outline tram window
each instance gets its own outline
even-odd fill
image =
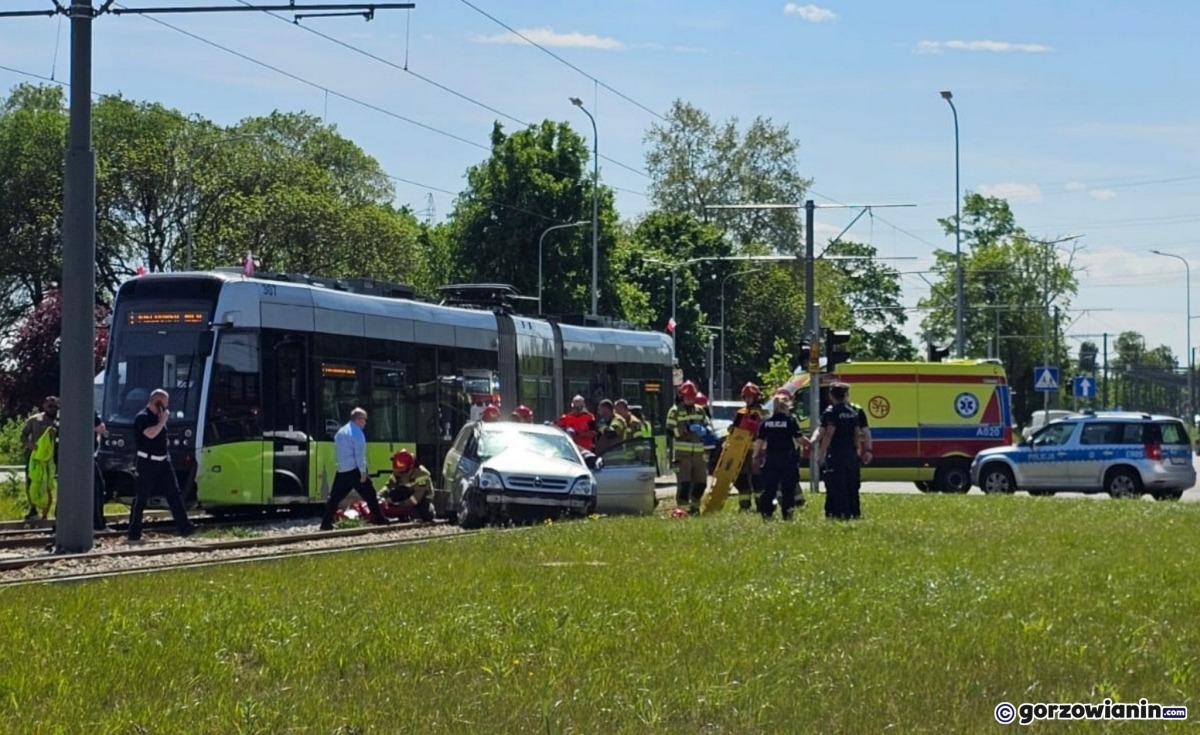
[[[321,381],[321,411],[319,419],[325,438],[332,439],[340,427],[348,421],[351,411],[362,404],[357,371],[353,369],[348,371],[339,371],[335,374],[333,370],[322,370]]]
[[[404,392],[407,385],[406,374],[403,366],[378,366],[373,369],[372,380],[372,389],[370,405],[365,406],[370,415],[366,431],[367,437],[373,441],[400,442],[413,434],[406,424],[405,419],[408,412],[404,403]]]
[[[199,401],[202,360],[197,357],[198,331],[162,331],[150,340],[145,334],[124,331],[113,347],[113,366],[105,372],[105,419],[109,421],[130,421],[147,403],[150,391],[163,387],[172,394],[171,406],[173,418],[195,420]]]
[[[205,443],[211,445],[262,437],[262,401],[260,377],[260,354],[257,334],[227,333],[221,336],[216,356],[206,424]]]

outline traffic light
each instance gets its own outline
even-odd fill
[[[799,344],[799,354],[800,368],[808,372],[819,372],[819,342],[816,346],[809,337],[804,337]]]
[[[1086,342],[1080,347],[1079,356],[1079,368],[1081,372],[1095,372],[1096,368],[1097,349],[1094,344]]]
[[[851,331],[841,330],[825,329],[825,341],[826,371],[830,373],[834,373],[838,364],[849,361],[851,354],[844,346],[851,339]]]
[[[931,341],[927,342],[927,358],[929,362],[941,362],[950,355],[950,346],[940,347]]]

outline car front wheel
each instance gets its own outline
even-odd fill
[[[993,463],[984,466],[980,474],[980,486],[984,493],[991,494],[1011,494],[1016,490],[1015,482],[1012,472],[1003,464]]]
[[[488,510],[486,501],[475,488],[467,488],[463,493],[460,501],[457,516],[458,524],[462,529],[472,530],[482,528],[488,522]]]

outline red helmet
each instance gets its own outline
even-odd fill
[[[528,407],[522,404],[518,406],[514,411],[515,414],[525,421],[532,421],[534,416],[533,411]]]
[[[748,382],[741,388],[741,397],[745,400],[758,400],[761,396],[761,390],[757,385],[752,382]]]
[[[494,404],[489,404],[483,411],[481,417],[483,421],[497,421],[500,417],[500,408]]]
[[[696,386],[692,381],[688,380],[683,382],[679,387],[678,392],[681,396],[694,398],[697,394],[698,391]]]
[[[708,398],[706,394],[702,393],[697,393],[695,397],[695,404],[702,407],[708,405]]]
[[[404,472],[409,470],[415,465],[415,459],[412,453],[408,449],[403,449],[392,455],[392,463],[393,471],[398,472]]]

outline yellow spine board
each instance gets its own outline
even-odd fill
[[[754,432],[732,426],[724,442],[722,451],[713,473],[714,481],[710,489],[704,496],[701,503],[701,514],[707,514],[721,511],[733,485],[747,459],[755,436]]]

